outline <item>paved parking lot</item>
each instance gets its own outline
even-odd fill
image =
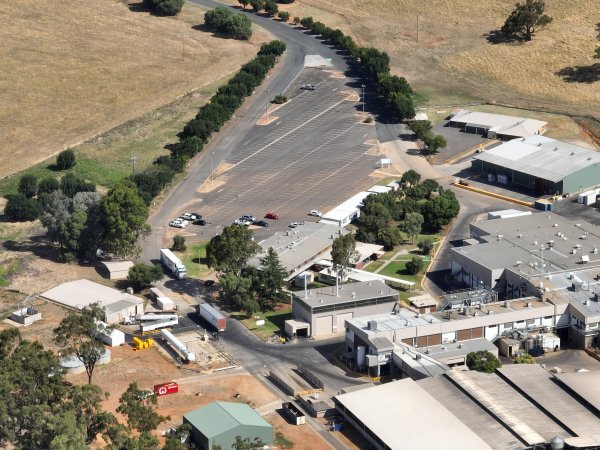
[[[317,69],[304,69],[285,92],[290,101],[268,115],[277,117],[267,125],[255,125],[252,130],[237,142],[231,142],[235,147],[230,156],[216,171],[217,175],[214,180],[199,190],[197,202],[189,206],[189,210],[200,211],[209,223],[204,227],[189,227],[185,232],[202,233],[201,237],[205,239],[243,214],[251,214],[259,218],[269,211],[276,211],[281,217],[279,221],[268,220],[270,228],[254,230],[258,239],[287,227],[291,221],[316,219],[306,215],[312,209],[326,211],[375,182],[369,175],[379,157],[367,151],[372,147],[365,142],[376,139],[375,126],[364,124],[359,114],[358,93],[345,85],[346,80],[337,76],[331,76],[331,72]],[[300,86],[307,83],[316,85],[315,90],[301,90]]]
[[[439,134],[445,137],[448,143],[447,147],[440,150],[438,154],[434,156],[434,163],[441,164],[446,160],[450,159],[469,149],[481,144],[485,145],[491,141],[477,134],[466,133],[457,128],[447,127],[444,126],[446,122],[433,126],[432,130],[435,134]]]

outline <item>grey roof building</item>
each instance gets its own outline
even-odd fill
[[[468,133],[481,134],[489,138],[495,138],[503,140],[542,134],[546,131],[547,122],[526,118],[489,113],[466,110],[461,110],[454,112],[448,122],[448,126],[453,127],[460,128]]]
[[[489,175],[493,178],[500,180],[499,175],[509,184],[548,194],[558,194],[580,192],[590,187],[600,184],[600,154],[587,148],[537,135],[512,140],[475,155],[472,162],[472,168],[485,175]]]
[[[191,434],[193,443],[201,450],[212,450],[216,444],[223,449],[231,449],[238,435],[243,439],[248,438],[252,442],[256,438],[260,439],[265,445],[271,445],[273,441],[273,427],[247,404],[226,402],[215,402],[183,415],[183,421],[192,427]]]

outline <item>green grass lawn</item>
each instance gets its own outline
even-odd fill
[[[206,264],[206,242],[201,244],[197,244],[187,245],[187,250],[183,253],[177,253],[186,267],[188,277],[193,278],[200,278],[211,272],[211,269]]]
[[[282,335],[284,331],[284,322],[292,318],[291,310],[291,306],[287,305],[285,308],[275,310],[263,313],[255,313],[252,317],[241,321],[246,327],[260,338],[264,340],[270,337],[275,333]],[[261,326],[256,326],[256,321],[261,319],[265,320],[265,324]]]
[[[385,262],[386,261],[382,261],[378,260],[379,261],[373,261],[371,262],[362,269],[366,271],[372,273],[377,271]]]
[[[410,259],[404,260],[396,260],[390,263],[383,269],[379,273],[379,274],[402,279],[408,281],[414,282],[420,285],[421,275],[413,275],[409,273],[406,269],[406,264]]]

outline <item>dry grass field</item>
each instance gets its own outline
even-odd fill
[[[157,17],[131,7],[125,0],[12,0],[0,3],[0,15],[5,19],[0,30],[0,86],[0,136],[4,137],[0,157],[0,179],[46,159],[64,148],[76,145],[120,124],[170,102],[187,93],[203,87],[232,73],[256,53],[258,45],[270,38],[258,29],[249,43],[217,38],[193,27],[203,22],[203,10],[188,3],[177,18]]]
[[[589,67],[599,62],[593,58],[593,50],[597,44],[595,27],[600,21],[600,13],[597,0],[546,0],[547,10],[554,20],[547,28],[535,35],[533,41],[527,43],[493,44],[486,39],[487,33],[499,29],[517,0],[483,0],[476,2],[448,0],[347,0],[298,0],[287,8],[293,16],[311,16],[354,37],[359,44],[378,47],[391,55],[393,72],[405,76],[425,97],[425,102],[431,105],[451,105],[477,99],[494,102],[596,115],[600,116],[600,73],[595,73],[596,82],[566,82],[557,72],[568,67]],[[417,22],[419,15],[419,41],[417,44]]]

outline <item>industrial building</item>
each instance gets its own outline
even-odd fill
[[[501,297],[508,299],[534,295],[559,308],[565,310],[566,322],[557,321],[557,333],[572,344],[581,348],[596,344],[600,329],[600,303],[598,299],[600,292],[600,235],[595,226],[581,220],[571,221],[550,212],[541,212],[532,215],[482,221],[470,224],[471,240],[470,245],[451,249],[450,254],[451,273],[454,278],[468,287],[491,289]]]
[[[343,227],[349,224],[360,216],[360,208],[363,206],[362,201],[367,197],[373,193],[364,191],[357,194],[331,210],[326,212],[321,218],[320,222],[334,225],[339,227]]]
[[[469,371],[452,370],[440,375],[416,381],[405,379],[336,396],[333,400],[338,411],[378,450],[396,450],[421,448],[514,450],[540,448],[597,449],[600,445],[600,404],[594,387],[600,380],[600,372],[586,372],[563,374],[550,374],[538,365],[506,365],[492,374]]]
[[[138,297],[85,279],[82,279],[70,282],[63,283],[41,294],[42,298],[72,309],[81,310],[96,302],[105,312],[105,316],[104,321],[109,324],[114,324],[136,315],[144,313],[144,300]]]
[[[461,129],[467,133],[480,134],[487,138],[492,139],[507,140],[535,135],[545,134],[547,122],[532,119],[496,114],[466,110],[460,110],[453,113],[448,121],[447,126]]]
[[[255,267],[259,267],[261,258],[265,256],[270,247],[276,251],[282,265],[288,273],[287,282],[311,266],[331,249],[334,240],[340,236],[346,235],[349,231],[345,229],[322,223],[306,222],[288,231],[278,232],[272,236],[258,243],[262,249],[262,252],[250,260],[248,264]]]
[[[592,150],[568,143],[537,135],[512,140],[480,153],[474,155],[471,168],[480,173],[490,181],[535,191],[540,194],[561,194],[579,192],[600,184],[600,154]]]
[[[301,291],[293,295],[292,306],[292,320],[286,321],[285,327],[287,335],[293,337],[303,334],[317,338],[343,333],[345,321],[356,317],[385,312],[390,312],[396,307],[398,300],[398,293],[380,280],[376,280],[315,289]]]
[[[248,438],[252,442],[256,438],[260,439],[265,445],[272,445],[274,437],[274,431],[271,425],[247,404],[227,402],[214,402],[183,415],[183,422],[191,425],[191,440],[198,450],[212,450],[217,446],[223,449],[231,449],[238,435],[243,439]]]
[[[102,261],[100,264],[100,271],[102,275],[111,280],[122,280],[127,279],[130,268],[134,266],[134,263],[131,261],[125,261],[115,262]]]

